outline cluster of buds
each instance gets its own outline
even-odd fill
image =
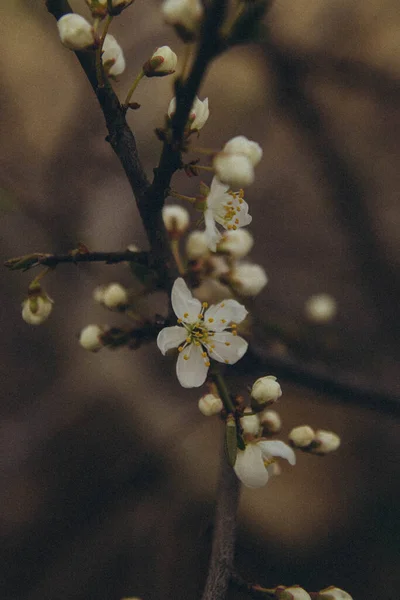
[[[313,454],[321,455],[325,455],[337,450],[339,448],[341,441],[339,436],[333,432],[324,430],[320,430],[314,431],[309,425],[302,425],[292,429],[289,435],[289,440],[292,446]]]
[[[128,292],[125,287],[118,283],[112,283],[107,285],[99,286],[94,290],[93,295],[94,300],[112,310],[124,308],[128,303],[129,297]]]

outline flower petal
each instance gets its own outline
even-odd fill
[[[217,331],[222,331],[228,327],[230,323],[241,323],[247,316],[248,312],[244,306],[235,300],[229,299],[209,307],[204,315],[204,321],[209,330],[219,332]],[[214,321],[210,321],[211,318]]]
[[[239,450],[234,467],[235,473],[245,486],[252,488],[258,488],[263,486],[267,483],[269,476],[263,462],[261,450],[258,445],[249,443],[244,451]]]
[[[192,323],[198,321],[198,316],[201,310],[202,306],[199,300],[195,299],[192,295],[183,278],[177,278],[173,286],[171,296],[171,303],[176,316],[186,322]]]
[[[228,364],[235,364],[240,359],[241,359],[247,350],[248,346],[248,342],[239,336],[235,336],[230,332],[222,332],[220,333],[215,333],[207,347],[210,357],[220,362]]]
[[[191,344],[181,352],[179,354],[176,367],[176,371],[178,379],[183,388],[187,388],[198,387],[202,385],[207,377],[208,367],[205,363],[205,359],[202,355],[202,347]]]
[[[256,444],[260,449],[264,458],[268,458],[272,456],[280,457],[286,459],[292,466],[296,464],[296,457],[293,449],[283,442],[278,440],[272,440],[270,441],[260,441]]]
[[[213,212],[211,208],[207,208],[204,213],[205,229],[205,234],[206,238],[207,246],[212,252],[216,252],[216,247],[222,236],[218,230],[216,226],[214,217]]]
[[[229,188],[229,185],[222,183],[215,175],[211,183],[210,190],[208,198],[211,196],[213,198],[224,195],[224,194],[228,192]],[[229,197],[230,198],[229,194],[227,194]]]
[[[171,327],[167,327],[162,329],[158,335],[157,340],[157,345],[161,352],[165,355],[167,351],[173,348],[177,348],[182,343],[185,341],[187,334],[185,327],[175,326]]]

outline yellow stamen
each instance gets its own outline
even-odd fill
[[[210,361],[206,361],[205,364],[207,367],[210,367]]]
[[[227,346],[230,346],[232,344],[229,342],[225,342],[226,347]]]
[[[208,321],[209,323],[213,323],[214,321],[214,319],[213,318],[209,318]]]
[[[189,315],[189,313],[185,312],[184,314],[184,318],[187,318]]]
[[[178,349],[179,352],[182,352],[183,350],[183,346],[179,346]]]

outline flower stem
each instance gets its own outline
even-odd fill
[[[193,204],[196,202],[196,198],[185,195],[183,195],[175,191],[171,189],[170,188],[169,193],[170,196],[178,199],[187,201]]]
[[[236,409],[232,401],[227,387],[224,379],[215,363],[214,362],[211,373],[211,376],[217,388],[220,397],[222,401],[227,412],[234,413]]]
[[[196,164],[195,167],[196,169],[203,170],[211,172],[215,172],[214,171],[213,167],[203,166]]]
[[[177,265],[178,269],[180,275],[185,275],[185,270],[179,250],[179,240],[175,239],[174,238],[171,242],[171,248],[173,256]]]
[[[144,75],[144,71],[142,70],[141,70],[136,77],[128,92],[123,106],[128,107],[131,98],[133,94]]]

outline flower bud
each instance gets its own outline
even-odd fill
[[[263,152],[261,146],[257,143],[253,141],[248,140],[245,136],[236,136],[226,143],[223,149],[223,152],[229,154],[235,154],[242,155],[246,156],[254,167],[259,163],[262,157]]]
[[[184,41],[189,41],[195,38],[195,34],[198,29],[204,13],[203,4],[198,0],[165,0],[162,7],[162,13],[166,23],[172,25],[176,28],[177,32],[181,36]]]
[[[169,46],[162,46],[164,47],[157,48],[150,59],[144,63],[143,68],[144,73],[147,77],[160,76],[165,76],[174,73],[177,65],[177,55],[173,52]]]
[[[187,229],[189,225],[189,215],[188,211],[184,208],[178,205],[167,205],[163,207],[162,212],[163,221],[166,228],[171,237],[179,238]]]
[[[217,248],[218,252],[224,252],[229,254],[235,258],[243,258],[251,249],[253,247],[254,241],[253,237],[247,229],[243,228],[239,228],[235,230],[229,230],[225,232]]]
[[[353,600],[351,595],[345,591],[333,586],[331,586],[321,591],[316,595],[316,600]]]
[[[64,46],[72,50],[82,50],[90,48],[94,45],[95,39],[93,29],[89,22],[81,16],[76,14],[68,13],[60,18],[57,22],[57,25],[61,41]]]
[[[333,319],[337,312],[337,304],[335,299],[330,294],[320,294],[309,297],[305,304],[305,313],[309,320],[315,323],[327,323]]]
[[[317,430],[315,434],[314,442],[312,447],[310,451],[315,454],[324,455],[334,451],[338,449],[341,443],[340,437],[333,432],[324,430]]]
[[[52,310],[53,300],[39,286],[30,290],[29,289],[28,297],[22,302],[22,317],[25,322],[31,325],[40,325],[48,318]]]
[[[236,291],[238,293],[243,296],[254,296],[258,295],[268,282],[268,278],[263,268],[258,265],[250,263],[240,263],[235,266],[230,276],[230,282],[232,286]]]
[[[254,436],[258,436],[260,432],[260,421],[258,415],[254,414],[245,414],[248,413],[252,413],[252,409],[246,408],[243,416],[240,421],[244,434],[248,434]]]
[[[79,341],[80,345],[85,349],[92,352],[96,352],[100,350],[103,346],[100,338],[104,331],[100,326],[93,324],[92,325],[88,325],[81,331]]]
[[[127,291],[124,287],[117,283],[109,284],[104,291],[103,298],[103,302],[107,307],[112,309],[117,308],[122,305],[126,305],[128,302],[128,295]]]
[[[302,425],[304,426],[299,426],[292,429],[288,437],[293,446],[300,448],[304,448],[310,445],[314,440],[315,436],[315,432],[311,427],[307,425]]]
[[[125,69],[126,64],[122,48],[111,34],[106,34],[103,44],[102,61],[104,68],[107,74],[113,77],[120,75]]]
[[[186,240],[186,253],[189,260],[196,260],[208,254],[208,245],[206,236],[204,231],[192,231],[188,236]]]
[[[226,184],[235,189],[248,186],[254,182],[254,169],[250,161],[247,156],[238,154],[229,154],[221,152],[214,157],[213,163],[213,167],[216,175],[221,182]]]
[[[265,376],[256,380],[252,387],[251,394],[253,411],[258,407],[262,409],[264,405],[276,402],[282,394],[281,388],[275,377],[271,375],[269,376]]]
[[[196,96],[191,109],[188,120],[188,124],[191,131],[198,131],[202,129],[208,119],[209,115],[208,98],[207,98],[202,101]],[[170,120],[176,111],[176,98],[174,97],[170,102],[167,113]]]
[[[264,429],[266,433],[276,433],[280,431],[282,425],[282,421],[280,415],[274,410],[267,409],[262,411],[259,415],[260,422]]]
[[[221,399],[213,394],[210,393],[203,396],[199,399],[198,404],[199,409],[202,414],[206,416],[212,416],[220,413],[223,408],[223,404]]]
[[[311,600],[310,595],[302,588],[298,586],[285,587],[281,586],[275,589],[275,597],[279,600]]]
[[[101,285],[96,287],[93,291],[92,296],[95,302],[102,304],[104,303],[104,293],[107,287],[106,285]]]

